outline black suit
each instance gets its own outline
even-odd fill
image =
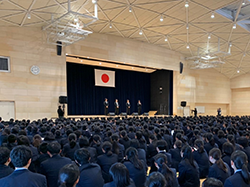
[[[179,171],[178,167],[180,162],[181,162],[182,158],[180,154],[181,150],[182,149],[176,148],[174,149],[172,149],[168,152],[171,154],[172,162],[171,166],[177,170],[175,171]]]
[[[127,115],[130,115],[130,107],[131,107],[130,103],[127,102],[126,105],[126,111]]]
[[[0,165],[0,179],[5,177],[11,174],[14,170],[8,166],[4,165]]]
[[[115,183],[113,182],[108,183],[104,184],[104,186],[102,187],[116,187]],[[130,185],[126,187],[136,187],[132,179],[130,181]]]
[[[109,103],[104,101],[103,106],[104,104],[104,114],[107,115],[108,115],[108,111]]]
[[[43,175],[35,173],[32,172],[27,169],[23,169],[21,170],[17,170],[8,176],[4,178],[0,179],[0,186],[3,187],[47,187],[46,179]]]
[[[228,170],[228,172],[226,172],[219,168],[217,164],[213,164],[209,169],[209,173],[208,175],[209,179],[211,177],[215,178],[219,180],[220,180],[223,184],[228,177],[229,177],[231,172],[229,166],[225,163]]]
[[[115,114],[118,115],[119,115],[119,103],[118,102],[114,102]]]
[[[197,152],[199,151],[194,151],[193,154],[194,159],[197,163],[199,166],[200,178],[205,178],[207,177],[210,165],[208,156],[206,152],[205,151],[202,153]]]
[[[104,183],[104,181],[102,177],[102,174],[100,166],[96,164],[90,163],[86,164],[85,164],[81,166],[80,167],[80,179],[78,185],[77,183],[77,187],[103,187]]]
[[[138,115],[142,114],[141,113],[142,108],[142,104],[141,103],[137,103],[138,111]]]
[[[237,172],[233,175],[225,180],[224,187],[249,187],[250,185],[250,184],[247,184],[245,183],[243,177],[242,179],[241,171],[240,171],[238,172]]]
[[[64,166],[68,164],[70,164],[73,162],[68,158],[62,157],[58,155],[54,155],[54,156],[41,163],[41,173],[45,175],[47,180],[48,186],[49,187],[56,187],[59,185],[57,185],[59,170]]]

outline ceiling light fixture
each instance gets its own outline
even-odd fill
[[[230,47],[232,47],[232,43],[230,41],[229,46]]]
[[[185,6],[187,9],[189,6],[189,5],[188,1],[186,1]]]
[[[28,17],[26,18],[31,19],[31,15],[28,11],[27,16]]]
[[[129,6],[129,7],[129,11],[131,14],[132,10],[131,6]]]
[[[112,28],[112,23],[110,23],[109,28]]]
[[[161,15],[160,20],[162,23],[163,21],[163,15]]]
[[[208,39],[211,39],[211,34],[209,34],[208,37]]]
[[[237,70],[237,73],[240,73],[240,70]]]
[[[211,15],[212,20],[214,17],[215,19],[215,16],[213,12]]]
[[[100,62],[99,64],[101,65],[103,63]]]
[[[188,50],[190,47],[188,43],[186,47]]]
[[[186,28],[188,31],[189,27],[189,24],[187,24]]]
[[[243,7],[246,3],[245,2],[245,0],[242,2]]]
[[[139,32],[139,35],[142,35],[143,33],[141,29]]]
[[[236,29],[236,24],[234,24],[233,27],[233,29]]]
[[[168,40],[167,36],[166,35],[164,40],[165,40],[166,43]]]

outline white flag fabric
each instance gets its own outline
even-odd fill
[[[113,87],[115,87],[115,71],[109,71],[105,70],[95,69],[95,86]]]

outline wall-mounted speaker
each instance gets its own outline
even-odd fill
[[[181,101],[181,105],[182,107],[186,107],[187,102],[185,101]]]
[[[184,63],[180,62],[180,74],[182,74],[183,70],[183,64]]]
[[[57,55],[60,56],[61,56],[62,50],[62,42],[58,41],[57,42]]]
[[[59,96],[59,103],[62,104],[67,104],[68,98],[67,100],[67,96]]]

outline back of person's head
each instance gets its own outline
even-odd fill
[[[224,138],[224,131],[223,130],[219,130],[218,133],[218,138]]]
[[[15,143],[17,139],[16,136],[17,135],[11,134],[8,136],[8,140],[7,138],[8,143]]]
[[[70,146],[70,148],[74,148],[76,145],[77,137],[75,133],[70,133],[72,134],[69,134],[68,138]]]
[[[27,165],[29,161],[32,157],[32,152],[30,148],[26,146],[22,145],[21,145],[14,147],[10,154],[10,157],[12,162],[15,167],[23,167]]]
[[[38,149],[39,151],[40,152],[44,154],[46,154],[48,150],[47,151],[47,147],[48,143],[44,142],[42,143],[41,143]]]
[[[234,147],[235,145],[235,139],[234,135],[230,134],[227,136],[227,140],[232,144],[233,144]]]
[[[126,150],[125,154],[128,160],[133,164],[135,168],[140,169],[140,170],[143,169],[143,165],[142,163],[138,158],[138,152],[134,147],[130,147]]]
[[[116,187],[128,187],[130,185],[130,181],[129,172],[125,165],[121,163],[116,163],[112,165],[109,171],[109,172],[112,177]]]
[[[225,164],[221,158],[221,153],[220,149],[216,148],[214,148],[210,150],[209,154],[209,158],[212,163],[211,158],[215,160],[215,164],[217,164],[219,168],[223,170],[225,172],[227,172],[227,168]]]
[[[96,145],[100,146],[101,142],[101,137],[98,135],[94,135],[93,137],[93,141],[97,144]]]
[[[139,141],[136,139],[132,139],[130,142],[130,146],[135,148],[138,149],[139,147]]]
[[[238,151],[233,152],[231,156],[231,160],[232,160],[236,169],[241,169],[241,174],[244,180],[247,184],[250,184],[250,176],[247,165],[248,161],[247,155],[242,151],[236,150]]]
[[[176,148],[177,148],[181,149],[182,147],[182,141],[178,140],[176,140],[175,143]]]
[[[187,162],[188,160],[189,164],[191,164],[194,168],[195,166],[193,158],[193,155],[191,147],[187,145],[186,145],[182,147],[181,152],[183,156],[182,156],[185,161]]]
[[[36,134],[33,138],[33,143],[34,147],[39,147],[42,141],[42,139],[40,135],[38,134]]]
[[[58,142],[54,141],[55,142],[51,142],[47,145],[47,149],[50,154],[53,155],[59,154],[61,150],[61,146]]]
[[[17,141],[18,145],[22,145],[29,146],[30,144],[28,137],[23,135],[19,135],[21,136],[18,136]]]
[[[227,142],[225,142],[222,147],[222,152],[227,155],[231,156],[231,155],[234,151],[234,147],[231,143]]]
[[[4,165],[8,160],[10,156],[10,150],[8,148],[4,147],[0,147],[0,165]]]
[[[155,172],[151,173],[147,179],[146,183],[146,187],[166,187],[167,185],[167,183],[165,177],[159,172]]]
[[[215,145],[214,137],[212,136],[215,136],[211,133],[207,133],[206,136],[207,141],[213,146]]]
[[[238,138],[238,142],[237,140],[238,144],[239,144],[244,148],[246,148],[248,145],[248,141],[246,137],[242,137]]]
[[[79,144],[80,148],[86,147],[84,148],[89,147],[89,140],[86,136],[82,136],[84,137],[79,138]]]
[[[102,149],[103,149],[106,155],[111,156],[112,154],[112,144],[110,142],[106,141],[102,144]]]
[[[208,178],[202,183],[202,187],[223,187],[223,183],[219,180],[214,178]]]
[[[168,150],[168,146],[165,140],[158,140],[156,143],[156,147],[161,151],[166,150],[164,151],[168,151],[167,148]]]
[[[196,139],[194,143],[194,145],[198,148],[198,152],[201,153],[205,152],[204,147],[204,145],[203,140],[199,139]]]
[[[119,154],[119,144],[118,146],[119,136],[116,134],[112,134],[111,139],[113,150],[115,154]]]
[[[90,158],[90,154],[88,150],[84,148],[82,148],[77,150],[76,150],[74,154],[74,157],[78,164],[83,165],[89,163]]]
[[[60,169],[59,173],[58,184],[59,182],[59,187],[75,187],[76,185],[79,181],[80,173],[78,166],[77,166],[74,164],[69,164],[67,165],[66,165],[62,168]]]

